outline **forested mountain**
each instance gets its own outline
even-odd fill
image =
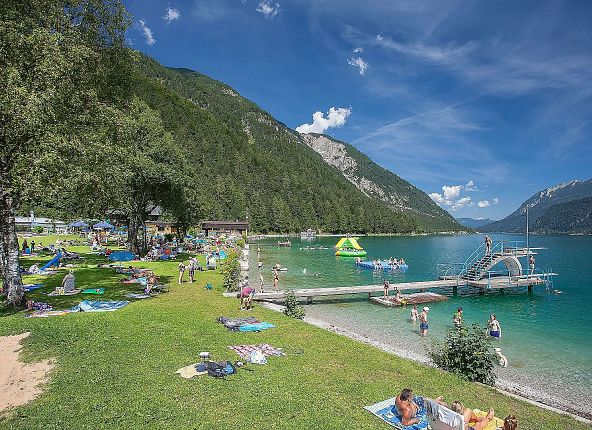
[[[585,198],[557,204],[548,209],[541,217],[536,220],[533,227],[533,232],[544,234],[560,233],[579,234],[592,234],[592,196]]]
[[[134,82],[134,92],[162,117],[164,127],[168,130],[194,166],[198,177],[187,177],[187,182],[195,187],[196,210],[200,218],[225,219],[239,219],[248,217],[252,231],[266,232],[270,231],[283,232],[313,228],[331,232],[428,232],[463,229],[449,215],[435,205],[428,196],[390,172],[378,167],[362,154],[356,151],[355,156],[365,176],[380,183],[392,195],[401,196],[396,204],[385,204],[378,194],[362,192],[336,169],[327,165],[319,154],[309,147],[301,135],[279,122],[228,86],[192,70],[167,68],[148,58],[141,56],[138,64],[139,72]]]
[[[527,200],[514,212],[507,217],[499,221],[480,227],[478,231],[489,232],[495,231],[500,232],[524,232],[526,229],[526,209],[528,206],[529,212],[529,220],[531,230],[536,224],[537,220],[543,216],[549,209],[558,204],[569,202],[592,196],[592,179],[584,181],[575,180],[554,186],[541,191],[535,194]],[[569,211],[561,211],[556,214],[562,214],[566,217]],[[569,224],[570,220],[558,220],[562,223]]]
[[[426,194],[392,172],[380,166],[364,154],[351,145],[326,135],[311,133],[302,135],[305,142],[318,153],[322,156],[326,163],[338,169],[343,175],[348,180],[366,195],[383,202],[394,211],[400,213],[407,213],[418,219],[421,224],[440,230],[458,230],[458,225],[452,216],[440,207]]]
[[[456,218],[456,221],[460,223],[462,225],[466,227],[476,229],[485,225],[495,222],[496,221],[488,218]]]

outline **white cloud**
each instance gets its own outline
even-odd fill
[[[493,204],[497,204],[495,205],[499,204],[499,200],[497,197],[493,199]]]
[[[404,43],[396,41],[388,37],[385,37],[380,34],[376,36],[376,42],[379,46],[396,51],[403,54],[413,56],[422,60],[435,63],[450,64],[455,64],[462,60],[478,48],[479,45],[476,42],[470,41],[462,45],[457,45],[449,44],[445,46],[429,46],[419,42],[411,43]]]
[[[470,192],[475,192],[480,190],[478,188],[472,179],[469,182],[464,185],[464,187],[465,191]]]
[[[179,10],[175,8],[168,7],[165,12],[163,19],[168,23],[172,22],[172,21],[180,19],[181,15]]]
[[[368,68],[368,63],[364,61],[361,57],[357,57],[357,58],[352,57],[347,60],[348,64],[350,65],[358,68],[360,75],[364,75],[366,71]]]
[[[275,4],[267,0],[261,1],[256,9],[256,11],[264,15],[266,18],[271,19],[275,18],[281,11],[280,4],[276,2]]]
[[[336,127],[340,127],[344,125],[347,117],[351,114],[351,109],[347,108],[339,108],[331,107],[327,113],[327,118],[322,112],[318,111],[313,114],[313,120],[312,124],[304,123],[295,129],[300,133],[324,133],[329,128]]]
[[[357,47],[353,49],[353,53],[362,53],[364,51],[362,47]]]
[[[444,197],[447,199],[453,199],[459,196],[462,188],[462,185],[456,185],[446,186],[446,185],[442,187],[442,189],[444,193]]]
[[[443,193],[432,193],[428,194],[431,199],[439,205],[443,207],[447,207],[454,211],[463,207],[468,206],[473,206],[474,204],[470,196],[460,197],[461,190],[465,187],[462,185],[443,185],[442,188]]]
[[[142,32],[145,38],[148,45],[153,45],[156,41],[150,28],[146,26],[146,24],[144,20],[139,20],[138,22],[140,29]]]
[[[479,201],[477,204],[478,207],[481,208],[489,207],[492,204],[487,200],[481,200],[483,201]]]

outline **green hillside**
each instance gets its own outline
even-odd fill
[[[198,177],[193,179],[202,192],[198,193],[200,218],[235,219],[248,217],[253,231],[264,232],[294,232],[309,228],[315,228],[327,232],[394,233],[428,232],[462,229],[448,216],[427,217],[415,210],[392,210],[377,197],[365,195],[333,168],[327,166],[320,156],[307,145],[298,133],[290,129],[224,84],[191,70],[167,68],[148,58],[141,57],[134,91],[153,109],[160,113],[164,125],[195,166]],[[414,187],[386,170],[379,168],[401,182],[397,187],[406,187],[414,191],[413,200],[425,202],[429,198]],[[366,157],[368,164],[379,167]]]
[[[585,198],[557,204],[548,209],[541,217],[537,219],[533,227],[533,231],[542,234],[564,233],[577,234],[592,234],[592,197]]]

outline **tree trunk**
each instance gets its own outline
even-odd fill
[[[128,219],[129,223],[128,228],[128,246],[131,252],[141,257],[145,255],[147,251],[147,240],[144,225],[145,211],[141,210],[136,207],[129,213]],[[141,237],[139,237],[139,232],[142,227],[144,230]]]
[[[24,297],[24,291],[20,274],[18,238],[16,233],[15,218],[14,199],[2,184],[0,187],[0,239],[2,243],[1,250],[2,254],[0,261],[3,285],[3,292],[6,296],[8,306],[17,306],[21,305]]]

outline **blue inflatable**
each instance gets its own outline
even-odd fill
[[[371,261],[365,261],[355,262],[356,266],[368,269],[379,270],[404,270],[408,269],[408,264],[396,265],[391,265],[386,261],[381,261],[376,265]]]
[[[57,267],[59,266],[59,262],[62,257],[62,255],[63,254],[59,253],[57,255],[52,258],[49,262],[42,267],[41,266],[40,271],[43,271],[54,265]]]

